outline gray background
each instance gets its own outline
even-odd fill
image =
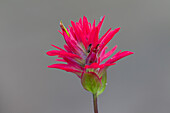
[[[100,16],[107,15],[102,30],[101,35],[110,27],[114,28],[120,26],[122,27],[121,31],[109,45],[110,48],[116,44],[118,44],[118,50],[131,50],[135,52],[135,54],[118,62],[115,66],[111,67],[108,72],[108,85],[104,93],[99,96],[99,107],[100,113],[170,113],[170,26],[170,0],[67,0],[0,0],[0,113],[93,113],[91,96],[92,95],[83,89],[78,78],[74,75],[60,70],[51,69],[47,69],[47,65],[54,63],[54,58],[48,56],[44,53],[51,48],[49,44],[53,43],[61,47],[64,43],[62,36],[57,31],[59,28],[59,21],[62,20],[66,26],[70,24],[71,19],[76,21],[85,14],[91,22],[95,19],[99,20]]]

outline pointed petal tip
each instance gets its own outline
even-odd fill
[[[62,51],[66,51],[61,48],[53,44],[50,45],[53,46],[53,47],[58,49]]]
[[[128,51],[122,51],[128,55],[134,54],[134,52]]]
[[[47,51],[46,54],[50,56],[56,56],[57,55],[59,51],[57,50],[50,50],[52,51]]]
[[[83,17],[83,18],[87,18],[84,14]]]
[[[52,44],[50,45],[54,47],[56,45]]]
[[[88,20],[86,16],[84,14],[83,18],[84,22],[86,20],[88,23]]]
[[[129,51],[128,54],[131,55],[129,54],[134,54],[134,52]]]
[[[100,17],[100,21],[103,21],[105,19],[105,15],[104,15]]]
[[[51,56],[51,52],[49,51],[45,53],[48,55]]]
[[[116,32],[120,32],[118,31],[122,28],[120,27],[119,27],[115,29]]]
[[[50,68],[54,68],[53,63],[52,65],[49,65],[46,67]]]

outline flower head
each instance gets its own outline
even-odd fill
[[[117,45],[114,46],[110,51],[106,53],[107,46],[106,46],[111,39],[115,36],[115,34],[119,32],[120,28],[120,27],[113,30],[109,29],[103,36],[99,38],[99,34],[102,24],[104,20],[105,16],[103,16],[97,26],[95,24],[95,19],[92,25],[91,23],[90,23],[84,15],[83,20],[81,17],[78,22],[75,22],[71,21],[71,26],[68,27],[70,28],[65,28],[62,22],[60,22],[61,31],[59,31],[63,36],[65,40],[66,44],[64,45],[64,49],[52,44],[52,46],[56,48],[56,50],[51,50],[47,52],[47,55],[52,56],[59,56],[57,57],[61,59],[56,59],[56,61],[62,62],[64,63],[59,63],[50,65],[47,67],[51,68],[55,68],[64,70],[68,72],[71,72],[77,75],[81,80],[83,87],[87,90],[93,93],[101,94],[104,90],[106,85],[107,77],[106,79],[107,75],[106,72],[108,67],[116,64],[115,62],[129,55],[133,54],[133,52],[127,51],[119,51],[104,63],[103,62],[103,61],[114,53],[117,47]]]

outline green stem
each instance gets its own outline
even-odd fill
[[[94,109],[94,113],[98,113],[97,98],[97,94],[93,94],[93,103]]]

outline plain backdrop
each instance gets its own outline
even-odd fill
[[[118,62],[117,65],[111,67],[108,71],[108,84],[106,89],[103,94],[99,96],[99,113],[170,113],[170,27],[170,0],[0,0],[0,113],[93,113],[92,99],[92,95],[83,89],[80,82],[80,79],[74,75],[60,70],[48,69],[47,65],[54,63],[56,58],[52,57],[48,57],[45,53],[48,50],[53,48],[49,45],[52,43],[57,45],[63,48],[64,42],[63,38],[59,32],[58,34],[60,20],[62,20],[65,26],[70,25],[70,20],[78,21],[78,19],[84,15],[86,15],[91,23],[95,19],[99,22],[100,16],[107,15],[100,34],[103,35],[110,27],[112,28],[121,27],[121,32],[108,44],[110,50],[116,43],[118,46],[118,50],[132,50],[135,54],[124,59]]]

